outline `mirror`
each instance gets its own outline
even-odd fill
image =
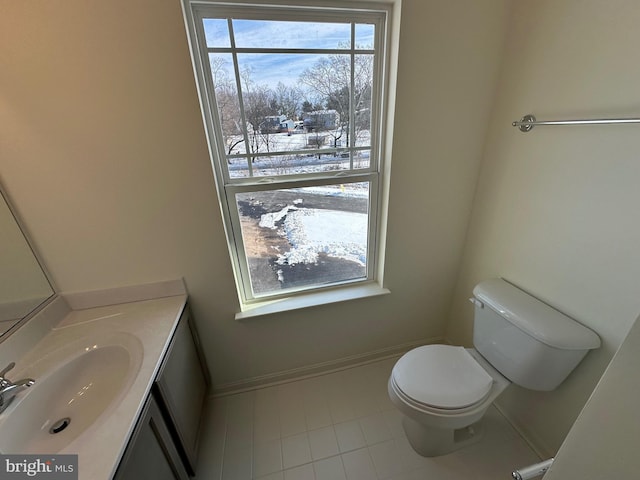
[[[48,279],[25,236],[10,206],[6,196],[0,187],[0,341],[5,334],[55,293]]]

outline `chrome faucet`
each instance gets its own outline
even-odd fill
[[[12,362],[0,372],[0,414],[7,408],[14,398],[17,393],[22,389],[32,386],[35,382],[32,378],[26,378],[13,382],[7,379],[4,375],[14,367],[16,363]]]

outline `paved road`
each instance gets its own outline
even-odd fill
[[[323,194],[314,194],[298,192],[286,190],[279,190],[275,191],[255,192],[249,194],[244,194],[239,198],[243,198],[239,203],[241,209],[241,213],[252,218],[257,218],[266,213],[276,212],[289,205],[293,205],[296,200],[303,199],[302,203],[298,205],[300,207],[346,211],[358,213],[367,213],[368,209],[368,199],[360,197],[343,197],[335,195]]]

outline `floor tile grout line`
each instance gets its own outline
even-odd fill
[[[321,461],[324,461],[336,457],[340,457],[344,471],[344,464],[342,461],[342,455],[344,455],[340,453],[335,455],[334,455],[320,459],[307,462],[287,468],[282,468],[281,470],[264,475],[260,477],[252,477],[252,479],[257,480],[263,477],[280,473],[309,465],[312,465]],[[352,450],[355,451],[357,450]],[[348,453],[350,452],[345,452]]]
[[[312,465],[315,463],[337,457],[339,457],[342,464],[343,470],[347,471],[346,470],[344,465],[343,456],[360,450],[367,450],[367,454],[375,471],[375,463],[373,459],[372,455],[370,451],[370,447],[378,445],[387,442],[392,440],[390,439],[378,442],[371,445],[366,445],[361,447],[350,449],[346,451],[318,459],[312,459],[311,461],[305,462],[301,464],[292,466],[285,469],[283,463],[283,468],[277,471],[266,474],[259,477],[250,477],[255,480],[267,476],[283,472],[308,465]],[[378,477],[378,473],[376,469],[376,474]]]

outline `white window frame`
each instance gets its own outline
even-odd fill
[[[183,0],[183,9],[211,159],[239,298],[241,311],[236,315],[237,319],[322,304],[389,293],[383,286],[384,249],[386,242],[386,232],[393,109],[395,98],[395,68],[397,56],[397,21],[391,17],[398,13],[400,0],[364,2],[359,0],[329,2],[315,1],[298,2],[295,6],[280,0],[250,1]],[[375,53],[371,124],[371,159],[369,167],[355,170],[272,177],[231,178],[225,165],[226,159],[222,131],[218,121],[215,95],[202,19],[218,16],[222,13],[231,16],[239,13],[241,17],[265,20],[304,20],[333,21],[363,23],[376,22],[376,41],[372,49]],[[240,221],[235,202],[235,195],[242,192],[344,183],[345,179],[366,182],[370,184],[368,209],[369,223],[367,254],[367,278],[328,286],[316,286],[265,296],[253,296],[248,265],[242,240]],[[351,50],[340,50],[339,53],[355,55],[359,52],[352,43]],[[326,53],[326,49],[318,49],[318,53]],[[354,122],[349,122],[351,129]]]

